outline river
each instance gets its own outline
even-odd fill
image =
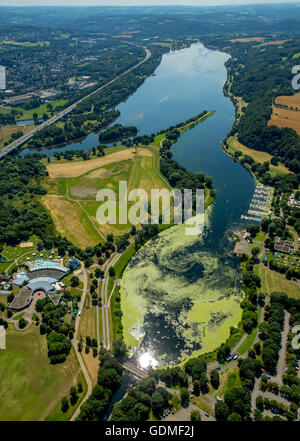
[[[236,326],[241,317],[241,299],[239,262],[230,255],[233,248],[233,230],[241,228],[240,215],[247,211],[254,189],[254,180],[244,168],[223,152],[220,145],[221,141],[231,129],[235,116],[234,106],[222,92],[227,76],[225,64],[230,55],[207,49],[201,44],[193,44],[190,48],[174,51],[164,55],[154,75],[148,78],[135,93],[117,107],[122,114],[116,123],[138,126],[139,134],[151,134],[187,119],[205,110],[216,110],[215,114],[193,129],[184,133],[172,148],[174,159],[191,171],[200,171],[212,177],[217,196],[214,204],[206,213],[206,229],[201,237],[185,236],[183,226],[176,226],[164,232],[157,238],[151,241],[136,254],[125,271],[121,283],[124,336],[126,342],[132,349],[136,348],[135,356],[144,368],[150,359],[153,364],[176,364],[190,357],[212,350],[227,339],[231,326]],[[60,149],[89,149],[98,144],[98,134],[91,134],[82,141],[69,144]],[[43,149],[42,153],[53,154],[53,149]]]
[[[236,326],[241,319],[241,299],[239,262],[230,255],[233,248],[233,231],[241,227],[240,215],[248,209],[254,189],[254,181],[247,171],[223,152],[220,146],[221,141],[231,129],[235,116],[234,106],[222,92],[227,75],[225,64],[230,55],[206,49],[202,44],[195,44],[189,48],[165,54],[156,72],[125,102],[118,107],[121,113],[118,123],[136,125],[141,133],[151,133],[185,120],[204,110],[216,110],[215,114],[192,130],[185,132],[172,148],[174,159],[191,171],[201,171],[212,177],[217,196],[213,207],[206,212],[206,232],[200,237],[185,236],[183,226],[176,226],[160,234],[159,238],[151,241],[136,254],[125,271],[121,282],[124,336],[127,344],[138,348],[135,356],[142,366],[146,367],[150,359],[153,364],[175,364],[193,356],[212,350],[228,338],[231,326]]]

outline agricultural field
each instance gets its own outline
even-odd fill
[[[300,92],[292,96],[285,96],[277,97],[275,101],[275,105],[273,106],[273,110],[271,118],[268,123],[268,126],[274,125],[280,128],[288,127],[294,129],[300,136]]]
[[[7,349],[0,352],[0,395],[6,399],[0,401],[0,413],[2,421],[9,421],[44,420],[48,415],[54,411],[58,412],[62,397],[68,395],[71,386],[76,385],[81,372],[78,361],[72,349],[65,363],[57,365],[51,365],[47,353],[47,345],[45,336],[40,335],[38,327],[33,327],[21,333],[10,328],[7,332]],[[62,413],[59,418],[67,418]],[[85,386],[84,379],[81,379],[82,384]]]
[[[251,37],[247,38],[239,38],[228,40],[229,41],[233,43],[241,43],[258,42],[263,41],[266,39],[263,37]]]
[[[50,42],[48,41],[29,42],[20,42],[12,40],[6,40],[1,43],[1,44],[8,45],[18,46],[29,47],[34,47],[41,46],[41,47],[50,45]]]
[[[228,141],[229,145],[233,152],[234,151],[239,151],[243,153],[244,155],[248,155],[250,156],[256,161],[262,164],[267,161],[269,162],[272,158],[272,157],[269,153],[261,151],[254,150],[247,147],[241,143],[235,138],[232,138],[232,139]],[[290,172],[284,165],[280,164],[278,166],[272,165],[270,167],[271,170],[274,170],[283,173],[290,173]]]
[[[150,197],[151,189],[164,189],[166,185],[158,171],[153,168],[153,155],[156,150],[149,148],[122,148],[103,157],[86,161],[71,161],[62,163],[56,162],[46,165],[49,174],[46,183],[49,193],[42,198],[42,202],[52,216],[58,231],[77,245],[83,248],[100,242],[109,233],[116,235],[124,234],[130,226],[129,224],[119,225],[99,225],[96,216],[99,204],[96,200],[96,196],[99,190],[104,188],[113,190],[118,197],[119,181],[127,181],[128,191],[136,188],[140,188],[146,191]],[[156,154],[155,159],[156,168],[159,167]],[[118,220],[118,206],[116,212]]]

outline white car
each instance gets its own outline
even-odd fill
[[[221,397],[217,396],[216,399],[218,401],[223,401]]]
[[[79,311],[78,314],[79,317],[81,315],[81,311]]]

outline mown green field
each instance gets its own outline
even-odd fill
[[[86,173],[80,166],[81,162],[70,161],[65,163],[66,177],[48,178],[44,181],[47,187],[48,194],[42,198],[42,202],[49,211],[55,223],[57,230],[78,246],[83,247],[103,241],[97,229],[105,236],[110,233],[116,235],[122,235],[130,228],[130,224],[119,224],[119,209],[117,203],[116,212],[116,224],[110,224],[102,225],[97,222],[97,211],[102,202],[96,202],[96,195],[100,189],[109,189],[115,192],[117,202],[119,197],[119,181],[127,182],[128,191],[138,188],[145,190],[150,198],[152,189],[162,189],[167,187],[159,172],[159,158],[155,149],[139,147],[134,154],[129,155],[123,160],[118,160],[118,155],[112,156],[112,162],[110,162],[110,153],[106,154],[103,160],[103,164],[99,166],[99,158],[95,162],[95,168],[93,168],[93,160],[83,163],[83,166],[91,165]],[[68,166],[72,168],[76,167],[76,177],[67,177]],[[156,170],[153,166],[153,156],[155,152],[155,160]],[[129,201],[128,209],[134,203]]]
[[[265,266],[261,263],[261,264],[255,266],[255,273],[261,278],[262,288],[261,290],[270,294],[275,291],[284,292],[290,297],[300,299],[300,290],[296,283],[292,281],[286,279],[285,276],[269,269],[269,268]]]
[[[78,380],[81,370],[73,349],[65,363],[56,365],[51,365],[47,355],[47,350],[46,337],[40,335],[38,328],[34,327],[22,332],[11,329],[7,330],[7,339],[6,350],[0,351],[0,419],[3,421],[25,421],[44,420],[47,416],[53,412],[58,412],[58,407],[63,396],[68,396],[71,385],[77,385]],[[82,379],[83,386],[85,386]]]
[[[57,106],[62,106],[67,103],[67,101],[63,99],[60,100],[56,100],[50,101],[46,104],[42,104],[42,105],[33,109],[28,110],[22,107],[15,107],[14,109],[18,111],[23,113],[23,115],[18,119],[21,121],[33,118],[33,114],[37,112],[38,118],[42,118],[43,114],[46,113],[50,116],[50,114],[47,108],[47,104],[52,104],[54,110]]]

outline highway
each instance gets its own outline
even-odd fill
[[[149,59],[152,55],[150,50],[147,47],[141,46],[145,50],[146,54],[145,58],[141,61],[112,80],[103,85],[65,109],[58,113],[41,124],[37,126],[29,132],[8,145],[3,148],[0,152],[0,159],[4,157],[9,153],[20,147],[26,143],[32,136],[40,130],[56,122],[71,112],[81,103],[85,100],[89,98],[113,83],[123,76],[127,74],[141,65]]]

